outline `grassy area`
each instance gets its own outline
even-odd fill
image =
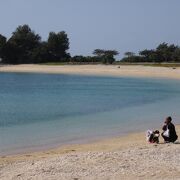
[[[129,63],[119,62],[114,63],[117,65],[141,65],[146,66],[161,67],[168,67],[173,68],[180,67],[180,63]]]
[[[115,65],[141,65],[146,66],[161,67],[168,67],[173,68],[180,67],[180,63],[128,63],[120,62],[116,62],[112,64]],[[101,63],[80,63],[64,62],[50,62],[48,63],[40,63],[40,65],[56,65],[54,66],[58,65],[56,66],[62,65],[60,66],[65,65],[96,65]]]
[[[93,65],[102,64],[98,62],[92,62],[94,63],[90,62],[89,63],[87,62],[49,62],[45,63],[39,63],[39,65]]]
[[[69,63],[63,62],[49,62],[45,63],[39,63],[39,65],[67,65]]]
[[[180,67],[180,64],[152,64],[148,65],[146,64],[143,66],[148,66],[161,67],[169,67],[173,68]]]

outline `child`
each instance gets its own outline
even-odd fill
[[[159,140],[160,132],[157,130],[154,131],[148,130],[146,134],[146,140],[150,143],[159,143]]]

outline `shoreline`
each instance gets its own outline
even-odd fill
[[[110,151],[108,150],[116,148],[112,146],[110,148],[109,144],[112,143],[113,143],[126,140],[135,136],[139,138],[140,137],[143,135],[145,136],[145,132],[136,132],[132,133],[127,133],[127,134],[120,137],[120,136],[106,138],[94,140],[88,142],[71,144],[65,144],[61,146],[55,147],[57,148],[52,148],[41,150],[34,151],[30,152],[21,153],[6,155],[0,155],[0,164],[4,161],[8,160],[9,161],[14,160],[25,157],[24,158],[33,156],[36,157],[40,157],[42,153],[43,154],[51,155],[56,154],[61,154],[68,153],[72,151],[78,151],[76,152],[87,151],[94,151],[105,150]],[[121,144],[121,147],[127,146],[127,142],[126,144]],[[141,137],[138,141],[142,141]],[[104,146],[105,144],[106,146],[106,147]],[[180,124],[179,127],[180,129]]]
[[[178,142],[175,144],[164,144],[161,136],[159,144],[150,144],[145,141],[145,132],[140,132],[138,133],[131,133],[125,136],[106,139],[84,144],[80,144],[68,145],[53,149],[30,153],[8,156],[0,156],[0,177],[2,180],[9,179],[26,179],[31,177],[33,179],[43,178],[48,179],[55,179],[59,178],[64,179],[72,179],[76,178],[81,179],[102,179],[111,178],[115,179],[124,178],[129,180],[134,178],[139,179],[158,179],[171,178],[176,179],[180,178],[179,172],[180,172],[180,163],[180,145]],[[180,125],[176,125],[177,134],[180,134]],[[170,159],[165,156],[169,153],[171,157]],[[172,166],[167,165],[167,162]],[[170,167],[171,173],[169,170]]]
[[[77,140],[77,141],[70,143],[63,143],[61,144],[57,143],[51,144],[47,144],[42,146],[38,146],[30,148],[29,147],[25,147],[21,149],[14,149],[13,151],[9,151],[5,153],[4,152],[0,153],[0,165],[1,163],[2,157],[7,157],[7,158],[23,156],[27,154],[38,154],[44,152],[54,151],[66,148],[67,147],[74,148],[72,147],[81,146],[88,146],[92,144],[100,144],[103,142],[107,142],[108,144],[108,141],[120,140],[128,137],[129,136],[136,136],[137,134],[138,138],[140,135],[144,137],[145,135],[146,130],[143,131],[142,129],[140,130],[136,130],[132,131],[132,130],[122,133],[115,133],[110,135],[102,136],[95,136],[88,139]],[[155,128],[154,128],[152,129],[157,129]],[[178,125],[179,126],[180,128],[180,125]]]
[[[30,64],[26,65],[9,65],[1,66],[0,68],[0,72],[24,73],[40,73],[57,74],[61,74],[80,75],[84,75],[103,76],[122,77],[153,78],[174,79],[179,80],[180,78],[180,68],[178,67],[174,69],[175,68],[167,67],[155,67],[151,66],[135,65],[39,65]]]
[[[56,154],[65,154],[67,153],[77,151],[75,152],[90,151],[97,151],[101,150],[106,151],[116,150],[118,146],[118,149],[130,147],[136,145],[150,145],[146,141],[145,135],[146,131],[141,131],[139,132],[130,132],[126,134],[117,136],[107,137],[102,139],[90,140],[86,142],[70,144],[66,144],[53,148],[44,149],[40,149],[36,151],[33,150],[29,152],[11,154],[7,155],[0,155],[0,164],[1,164],[7,161],[12,161],[21,159],[29,157],[41,158],[41,155],[47,155],[47,157]],[[177,134],[180,134],[180,124],[175,124],[176,128]],[[158,144],[163,144],[163,139],[160,135],[160,143]],[[133,143],[132,141],[133,138]]]

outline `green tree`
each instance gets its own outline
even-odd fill
[[[33,61],[33,63],[45,63],[50,61],[50,55],[48,51],[48,45],[46,41],[44,41],[40,43],[40,45],[31,52],[31,55],[30,55]]]
[[[112,64],[115,60],[114,56],[115,56],[119,54],[118,51],[114,50],[107,50],[99,49],[95,49],[93,52],[94,55],[101,59],[103,63],[108,64]]]
[[[6,37],[0,34],[0,60],[1,62],[4,58],[4,51],[6,44]]]
[[[174,52],[172,56],[172,61],[176,62],[180,62],[180,48],[178,47]]]
[[[70,56],[67,52],[67,51],[69,48],[69,40],[67,34],[66,35],[65,31],[63,31],[56,33],[54,32],[50,32],[49,35],[47,43],[48,49],[48,51],[50,55],[51,60],[54,61],[60,61],[65,58],[68,58]]]
[[[145,49],[145,50],[139,52],[139,55],[143,58],[141,59],[145,62],[155,62],[159,60],[160,60],[158,56],[158,52],[157,54],[155,50],[149,50]]]
[[[130,57],[135,56],[135,53],[131,52],[125,52],[124,55],[128,57]]]
[[[105,50],[101,49],[95,49],[93,52],[93,54],[99,57],[100,57],[104,56],[105,52]]]
[[[153,52],[153,50],[149,50],[145,49],[145,50],[139,52],[139,56],[140,55],[148,59],[149,57]]]
[[[150,50],[146,49],[142,51],[139,52],[139,56],[129,57],[124,57],[122,60],[122,61],[127,62],[159,62],[157,63],[164,62],[174,62],[172,61],[180,62],[180,48],[177,46],[176,46],[173,44],[168,45],[167,43],[160,43],[156,49],[154,49]],[[126,56],[129,54],[125,54]]]
[[[173,60],[172,58],[174,53],[178,47],[173,44],[169,45],[167,43],[163,43],[159,45],[156,49],[156,51],[160,56],[162,62],[166,62],[173,61]]]
[[[7,45],[6,52],[6,56],[8,60],[11,63],[19,64],[26,63],[32,63],[33,61],[32,56],[31,56],[34,50],[39,47],[41,38],[40,37],[40,36],[33,31],[31,29],[28,25],[18,26],[17,28],[12,34],[11,38],[8,40]],[[11,50],[11,56],[9,53]]]

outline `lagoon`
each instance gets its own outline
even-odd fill
[[[0,155],[12,154],[32,151],[57,147],[61,145],[82,143],[110,137],[120,136],[131,132],[144,131],[150,128],[159,128],[165,117],[171,115],[174,119],[176,123],[180,123],[180,114],[179,110],[180,104],[180,81],[176,80],[158,79],[149,78],[107,77],[54,74],[22,73],[0,73]]]

